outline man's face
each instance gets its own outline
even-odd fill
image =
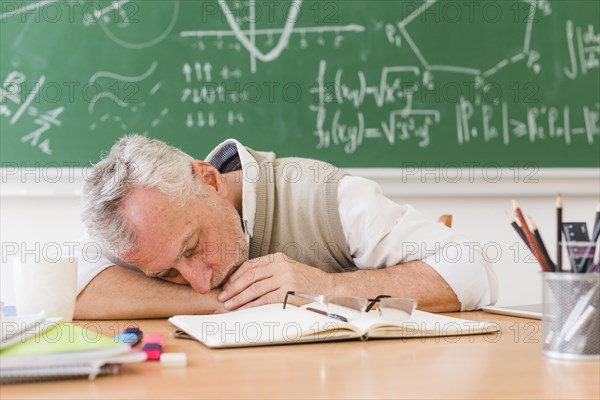
[[[131,251],[122,255],[125,261],[141,269],[147,276],[160,278],[178,284],[190,284],[196,292],[205,293],[222,285],[230,274],[248,259],[248,251],[238,212],[228,201],[217,195],[215,191],[209,191],[208,197],[197,196],[184,207],[178,205],[156,189],[135,188],[124,202],[122,212],[126,221],[130,224],[137,236],[136,247]]]

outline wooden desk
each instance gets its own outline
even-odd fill
[[[235,349],[211,350],[196,342],[171,338],[174,327],[164,320],[134,321],[144,332],[160,332],[168,335],[166,350],[170,352],[187,352],[189,363],[186,369],[162,369],[157,361],[126,366],[118,376],[98,378],[94,381],[79,380],[21,385],[3,385],[0,389],[0,398],[60,398],[64,399],[129,398],[349,398],[472,398],[476,399],[497,398],[599,398],[600,362],[572,362],[551,360],[541,356],[540,323],[534,320],[497,316],[481,312],[448,315],[483,321],[497,321],[502,328],[501,334],[440,338],[397,340],[377,340]],[[127,321],[81,322],[82,325],[110,335],[126,326]]]

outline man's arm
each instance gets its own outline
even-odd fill
[[[179,314],[210,314],[224,311],[222,303],[217,300],[217,291],[202,295],[196,292],[189,286],[175,284],[157,279],[148,278],[136,272],[117,266],[113,266],[104,270],[93,279],[78,296],[75,309],[75,319],[123,319],[164,318]]]
[[[225,302],[225,309],[232,310],[241,307],[249,307],[272,303],[282,302],[287,291],[292,290],[306,293],[374,297],[380,294],[417,299],[419,309],[432,312],[446,312],[460,310],[461,305],[455,293],[441,276],[430,266],[420,261],[414,261],[401,264],[388,268],[372,270],[364,270],[342,273],[328,273],[290,259],[283,254],[279,253],[246,262],[231,276],[218,299]]]
[[[416,299],[419,309],[430,312],[441,312],[460,311],[461,305],[456,295],[445,280],[430,266],[420,261],[413,261],[388,268],[369,270],[360,270],[346,273],[330,274],[332,282],[331,287],[334,294],[344,294],[351,293],[357,296],[372,298],[380,294]]]

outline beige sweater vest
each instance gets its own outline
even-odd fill
[[[256,176],[256,213],[252,238],[250,242],[250,258],[281,252],[289,258],[320,269],[327,272],[340,272],[356,270],[343,231],[338,210],[337,192],[340,178],[348,174],[332,165],[315,160],[299,158],[286,158],[276,159],[273,152],[259,152],[248,149],[257,162],[257,166],[244,166],[248,168],[257,167],[257,174],[251,173],[247,175]]]

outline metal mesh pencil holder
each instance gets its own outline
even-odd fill
[[[600,360],[600,273],[543,273],[543,354],[549,357],[563,359],[592,360]]]

